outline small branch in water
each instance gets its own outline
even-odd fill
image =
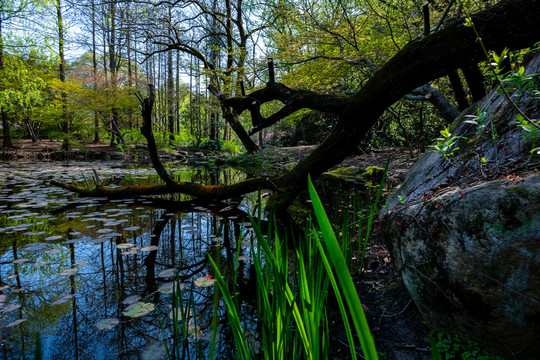
[[[95,169],[92,169],[92,170],[94,174],[95,183],[96,187],[102,186],[101,185],[101,183],[99,175]]]

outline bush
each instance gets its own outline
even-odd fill
[[[208,139],[210,140],[206,140],[201,143],[200,147],[202,150],[213,151],[221,151],[223,147],[223,141],[220,139]]]

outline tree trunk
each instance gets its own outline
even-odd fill
[[[3,131],[3,147],[6,148],[13,147],[10,130],[9,123],[9,119],[6,111],[1,107],[0,112],[2,121]],[[2,20],[0,16],[0,71],[2,72],[5,70],[4,59],[3,38],[2,27]]]
[[[334,130],[323,143],[293,169],[279,179],[274,206],[279,209],[287,208],[301,189],[305,188],[308,174],[315,179],[328,169],[344,160],[347,155],[353,152],[358,142],[368,131],[387,108],[416,87],[456,70],[486,60],[485,54],[472,29],[464,25],[462,20],[421,39],[413,41],[404,47],[381,68],[366,83],[352,98]],[[499,52],[506,48],[513,50],[526,48],[534,45],[540,38],[540,28],[537,22],[540,17],[540,8],[538,1],[518,0],[501,2],[484,11],[472,16],[472,20],[478,30],[486,48]]]
[[[64,57],[64,28],[61,5],[61,0],[56,0],[56,4],[58,27],[59,55],[60,59],[59,68],[59,76],[62,83],[66,83],[65,55]],[[71,151],[70,136],[70,123],[68,111],[67,106],[67,94],[63,88],[61,93],[62,103],[62,116],[64,120],[62,127],[65,134],[65,138],[62,145],[62,151]]]
[[[96,46],[96,30],[95,7],[95,0],[92,0],[91,6],[92,16],[92,57],[94,82],[93,87],[96,92],[98,88],[97,73],[97,69]],[[98,112],[94,110],[94,143],[99,143],[100,138],[99,133],[99,121]]]

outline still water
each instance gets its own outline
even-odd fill
[[[238,286],[249,289],[253,235],[247,215],[254,206],[257,194],[229,202],[199,202],[180,195],[169,197],[146,197],[118,200],[79,197],[68,191],[50,185],[51,180],[93,185],[96,180],[111,187],[134,183],[150,183],[158,181],[152,168],[127,168],[113,162],[73,162],[69,163],[0,163],[0,334],[1,338],[0,359],[31,359],[40,348],[44,359],[165,359],[165,345],[171,350],[175,345],[186,358],[208,353],[212,337],[216,340],[217,358],[229,359],[232,337],[224,326],[225,310],[216,297],[208,254],[219,261],[227,277],[227,262],[239,257]],[[246,175],[231,169],[210,172],[192,168],[170,168],[176,179],[207,184],[225,184],[242,180]],[[187,333],[181,344],[173,341],[173,288],[177,289]],[[249,296],[244,296],[246,315],[249,318]]]

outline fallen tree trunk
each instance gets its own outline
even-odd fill
[[[358,142],[369,130],[388,107],[414,89],[434,79],[444,76],[450,72],[486,60],[483,50],[472,28],[465,25],[463,19],[443,29],[418,40],[413,41],[403,48],[370,78],[362,88],[355,94],[332,132],[319,147],[292,170],[277,180],[278,187],[274,207],[281,209],[288,207],[300,190],[306,188],[306,178],[309,173],[314,179],[331,167],[343,161],[347,155],[353,152]],[[514,50],[530,47],[540,40],[540,28],[537,23],[540,16],[540,1],[508,0],[499,3],[484,11],[472,16],[472,21],[476,27],[486,48],[498,52],[506,48]]]

